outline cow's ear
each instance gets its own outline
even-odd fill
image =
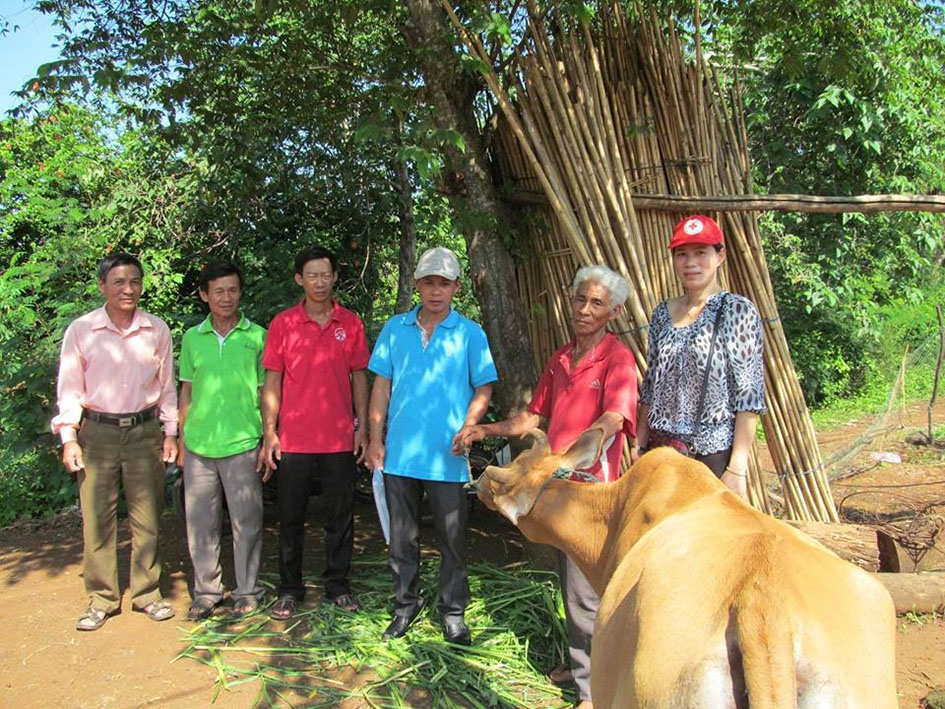
[[[599,460],[603,443],[603,432],[601,428],[595,427],[587,430],[572,444],[564,455],[570,467],[577,470],[582,470],[590,468]]]

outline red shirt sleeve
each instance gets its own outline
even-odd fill
[[[360,318],[355,317],[354,331],[350,349],[350,363],[351,371],[359,371],[367,368],[370,357],[370,350],[367,342],[364,325]]]

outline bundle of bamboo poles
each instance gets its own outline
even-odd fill
[[[530,310],[530,328],[538,366],[570,336],[568,289],[577,266],[601,262],[626,275],[632,286],[624,316],[616,322],[616,330],[645,368],[648,319],[657,303],[678,293],[667,245],[673,226],[685,213],[634,209],[633,192],[700,196],[750,193],[751,189],[748,147],[737,83],[724,92],[716,74],[703,64],[698,46],[696,62],[687,62],[674,26],[640,10],[632,20],[615,3],[593,29],[585,22],[556,16],[553,28],[530,0],[530,28],[507,84],[487,70],[486,78],[501,116],[494,146],[495,157],[509,187],[536,215],[521,246],[526,257],[519,270],[519,289]],[[768,447],[783,486],[786,516],[793,519],[827,521],[838,519],[805,402],[791,361],[769,279],[755,213],[743,212],[716,215],[725,232],[728,257],[723,278],[727,287],[750,298],[759,309],[765,328],[765,377],[768,412],[762,419]],[[771,511],[756,457],[751,466],[749,498],[756,507]],[[453,18],[468,49],[487,65],[488,54]]]

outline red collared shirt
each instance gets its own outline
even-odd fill
[[[283,373],[282,388],[278,426],[282,452],[299,453],[333,453],[353,450],[354,418],[351,373],[366,368],[370,354],[362,321],[357,315],[335,303],[330,321],[323,327],[306,315],[304,301],[277,314],[268,328],[263,358],[263,368]]]
[[[608,441],[605,441],[601,459],[588,471],[604,482],[617,480],[621,472],[620,466],[624,437],[635,435],[637,396],[635,361],[631,351],[609,331],[597,346],[582,359],[572,372],[571,355],[575,346],[574,340],[559,349],[551,356],[534,392],[527,410],[548,419],[548,441],[553,451],[557,453],[565,450],[595,421],[606,412],[616,412],[624,417],[624,428]]]
[[[61,353],[58,384],[58,400],[59,414],[52,419],[52,431],[59,434],[63,443],[75,440],[83,409],[115,414],[137,412],[156,406],[167,436],[176,436],[178,424],[177,399],[174,376],[171,336],[168,326],[160,319],[139,309],[135,311],[130,327],[123,332],[111,321],[103,306],[72,322],[65,332]]]

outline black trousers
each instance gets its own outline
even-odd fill
[[[431,508],[441,559],[439,579],[440,583],[440,599],[437,610],[444,622],[455,622],[463,619],[470,597],[466,559],[467,498],[462,483],[425,481],[401,476],[385,474],[384,479],[391,524],[389,551],[389,563],[395,586],[394,615],[409,616],[416,610],[421,601],[420,590],[420,547],[419,534],[421,502],[425,491]]]
[[[720,479],[729,461],[731,453],[731,447],[719,452],[708,454],[698,454],[693,457],[705,464],[715,475]]]
[[[283,453],[278,466],[279,556],[280,580],[279,595],[290,595],[302,601],[305,593],[302,571],[305,520],[313,480],[319,480],[325,500],[325,568],[322,575],[326,597],[330,599],[351,592],[347,579],[353,554],[354,522],[353,507],[355,483],[358,473],[353,452],[311,454],[297,453]]]

